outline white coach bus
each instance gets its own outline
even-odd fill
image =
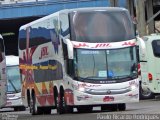
[[[142,88],[145,90],[149,89],[152,93],[157,94],[159,94],[160,92],[160,60],[160,35],[156,34],[151,34],[153,35],[144,36],[142,40],[143,41],[139,43],[139,48],[140,54],[139,52],[140,58],[140,66],[141,72]]]
[[[7,86],[6,71],[6,65],[5,52],[4,41],[2,36],[0,34],[0,108],[4,107],[6,105],[7,95]]]
[[[19,34],[19,50],[20,64],[22,83],[22,98],[25,106],[30,106],[30,110],[32,114],[50,114],[52,108],[57,108],[58,113],[73,112],[73,108],[77,108],[78,112],[90,112],[94,106],[101,106],[102,111],[108,109],[115,110],[126,110],[126,103],[131,102],[139,102],[139,84],[137,68],[136,45],[136,38],[131,18],[127,10],[123,8],[93,7],[88,8],[82,8],[62,10],[37,20],[20,27]]]
[[[14,108],[15,111],[21,111],[25,110],[25,108],[22,101],[21,94],[21,82],[20,75],[19,62],[19,58],[18,56],[8,55],[10,56],[6,56],[6,64],[7,80],[7,103],[5,107],[10,108]]]

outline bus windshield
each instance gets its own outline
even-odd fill
[[[136,48],[134,47],[128,47],[126,48],[115,49],[105,50],[96,50],[80,49],[76,49],[76,50],[74,54],[75,60],[74,58],[75,70],[75,75],[76,77],[81,79],[96,80],[111,80],[111,81],[115,80],[117,82],[121,82],[119,81],[125,78],[130,78],[137,77],[137,67],[136,52]]]
[[[8,86],[8,91],[6,92],[11,93],[16,93],[21,91],[21,85],[20,76],[19,67],[17,66],[7,66],[7,75],[8,83],[7,88]]]
[[[132,22],[131,21],[129,15],[127,11],[84,11],[86,12],[82,11],[76,11],[69,14],[70,21],[71,35],[71,40],[75,41],[86,42],[94,42],[92,43],[99,42],[116,42],[121,41],[130,40],[135,38],[135,35]]]

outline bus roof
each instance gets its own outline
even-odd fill
[[[19,65],[19,57],[18,56],[8,55],[10,56],[6,56],[6,65],[8,66]]]
[[[83,7],[85,8],[81,8],[67,9],[61,10],[46,16],[31,22],[26,24],[22,26],[21,26],[19,30],[24,29],[35,24],[39,22],[41,22],[45,20],[49,19],[49,18],[59,14],[60,13],[69,13],[77,11],[77,12],[80,11],[104,11],[102,10],[109,11],[127,11],[127,9],[120,7]]]

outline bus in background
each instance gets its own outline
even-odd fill
[[[73,108],[77,108],[78,112],[91,112],[94,106],[101,106],[101,110],[126,110],[126,103],[139,101],[139,83],[137,66],[136,47],[136,38],[132,22],[128,10],[123,8],[93,7],[89,8],[82,8],[62,10],[37,20],[20,27],[19,34],[19,52],[22,83],[22,98],[25,106],[30,106],[30,112],[33,114],[50,114],[52,108],[56,108],[59,114],[73,112]]]
[[[14,111],[24,111],[25,109],[25,108],[22,102],[21,93],[21,81],[20,77],[19,62],[19,58],[18,56],[8,55],[10,56],[6,56],[6,64],[7,80],[7,103],[5,107],[10,108],[14,108]]]
[[[138,65],[138,71],[139,77],[138,75],[139,79],[139,83],[140,81],[139,86],[139,99],[142,100],[146,99],[150,99],[154,98],[154,94],[153,93],[149,88],[143,87],[142,86],[142,81],[143,83],[142,78],[144,76],[141,76],[141,72],[140,63]]]
[[[142,100],[146,99],[150,99],[154,98],[154,96],[152,92],[148,87],[147,89],[145,88],[146,89],[142,88],[142,79],[141,72],[140,61],[139,56],[140,58],[140,54],[139,51],[140,53],[139,48],[140,43],[143,44],[141,43],[145,44],[144,43],[142,39],[138,39],[140,40],[137,40],[137,55],[138,67],[138,71],[139,85],[139,99]],[[140,42],[141,41],[143,42]]]
[[[139,54],[141,74],[141,83],[142,89],[146,90],[148,89],[152,92],[152,96],[159,94],[160,94],[160,62],[159,64],[160,58],[160,35],[156,34],[151,34],[153,35],[144,36],[139,44]]]
[[[4,41],[2,36],[0,34],[0,108],[4,107],[6,105],[7,95],[7,86],[6,71],[6,65],[5,52]]]

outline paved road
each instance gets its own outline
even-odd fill
[[[9,109],[1,109],[0,112],[1,115],[0,118],[5,118],[6,116],[9,118],[13,118],[11,119],[3,119],[6,120],[99,120],[108,120],[112,119],[117,120],[122,120],[127,119],[127,118],[131,120],[134,119],[140,120],[140,119],[144,120],[149,120],[148,117],[150,117],[150,120],[154,120],[151,118],[155,118],[155,120],[160,120],[160,100],[155,100],[155,99],[153,100],[145,100],[141,101],[138,103],[133,103],[127,104],[127,107],[126,111],[109,111],[101,112],[99,107],[94,108],[94,111],[91,113],[77,113],[75,109],[75,111],[73,114],[69,114],[57,115],[55,110],[52,110],[52,114],[50,115],[38,115],[34,116],[30,115],[29,110],[24,111],[20,112],[14,112],[13,110]],[[159,117],[158,115],[154,115],[146,116],[149,114],[159,114]],[[128,115],[123,115],[123,114],[127,114]]]

